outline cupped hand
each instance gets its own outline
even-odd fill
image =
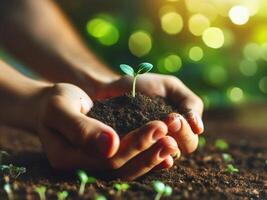
[[[82,89],[70,84],[58,84],[49,88],[44,92],[40,107],[41,109],[38,120],[38,133],[45,152],[53,168],[65,170],[82,169],[93,171],[106,171],[110,172],[112,176],[128,180],[134,179],[146,173],[156,167],[169,168],[173,163],[172,155],[176,154],[179,156],[180,152],[176,142],[173,137],[167,136],[168,128],[165,123],[158,121],[153,121],[129,133],[120,140],[116,132],[110,127],[101,122],[89,117],[86,115],[93,105],[92,101]]]
[[[136,87],[138,92],[140,92],[149,96],[160,96],[166,98],[178,107],[179,113],[172,113],[166,117],[165,123],[168,127],[169,135],[173,137],[177,142],[179,147],[183,153],[190,153],[194,151],[197,147],[198,141],[198,134],[202,133],[204,129],[203,123],[201,118],[203,110],[203,104],[200,98],[196,95],[189,89],[177,78],[173,76],[148,73],[149,74],[144,74],[138,77]],[[110,97],[117,96],[131,91],[132,87],[132,78],[128,76],[124,76],[121,78],[111,83],[108,83],[99,88],[95,94],[95,97],[100,99]]]

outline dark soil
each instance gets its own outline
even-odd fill
[[[85,194],[83,198],[78,198],[77,191],[79,186],[77,176],[72,172],[65,173],[52,170],[42,151],[40,143],[37,137],[32,134],[2,126],[0,126],[0,149],[5,150],[11,153],[11,157],[5,161],[5,164],[10,163],[27,168],[27,173],[21,176],[16,180],[11,180],[14,190],[17,199],[39,199],[33,191],[37,185],[45,185],[47,188],[47,199],[56,199],[56,193],[60,190],[68,190],[70,194],[68,199],[93,199],[96,194],[103,194],[109,199],[136,199],[140,200],[144,199],[149,200],[153,199],[155,195],[151,187],[152,180],[159,180],[173,187],[173,195],[167,199],[179,200],[179,199],[202,200],[211,199],[215,200],[234,199],[250,200],[255,199],[267,200],[267,128],[266,123],[257,123],[266,120],[267,114],[264,110],[265,105],[257,109],[248,110],[243,108],[239,110],[228,110],[208,112],[205,118],[206,130],[204,135],[207,140],[207,144],[191,155],[182,157],[181,159],[176,161],[174,167],[168,170],[155,171],[148,174],[138,180],[130,182],[130,189],[119,197],[111,185],[119,180],[110,181],[98,180],[96,184],[87,185]],[[238,173],[231,174],[225,171],[227,164],[222,158],[223,152],[231,154],[234,160],[232,164],[239,169]],[[229,149],[223,151],[217,150],[214,146],[214,141],[219,138],[225,139],[229,145]],[[8,199],[3,189],[4,179],[0,178],[0,200]],[[125,130],[122,126],[114,127],[124,133],[136,127],[129,125]],[[158,112],[163,114],[163,116],[167,113],[165,109],[159,109]],[[143,109],[143,113],[147,113],[147,107]],[[136,107],[132,105],[136,113]],[[152,113],[151,119],[155,118]],[[98,176],[96,173],[91,175]]]
[[[158,97],[151,98],[147,96],[137,93],[135,99],[129,94],[100,101],[95,101],[94,106],[90,112],[89,116],[99,120],[110,126],[114,128],[117,133],[122,136],[152,120],[163,120],[169,113],[176,112],[176,109],[167,102],[166,102],[164,98]]]

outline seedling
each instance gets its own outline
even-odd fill
[[[46,193],[45,195],[46,191],[46,187],[44,186],[38,186],[40,187],[36,187],[34,190],[39,196],[40,200],[46,200]]]
[[[6,157],[10,155],[5,151],[0,151],[0,164],[4,163],[3,162],[5,156]]]
[[[230,173],[231,174],[238,172],[239,172],[239,169],[235,168],[232,164],[228,164],[226,169],[225,170],[225,171]]]
[[[0,171],[4,174],[6,174],[10,176],[10,177],[15,179],[21,175],[21,174],[26,173],[26,168],[22,167],[18,167],[11,164],[7,165],[0,165]]]
[[[206,140],[202,135],[201,137],[200,135],[198,144],[199,148],[203,148],[206,144]]]
[[[132,77],[133,77],[132,96],[135,97],[136,91],[135,91],[136,86],[136,82],[138,75],[146,73],[150,71],[153,67],[153,65],[149,63],[145,63],[147,62],[143,63],[142,63],[138,65],[138,69],[136,71],[130,66],[126,64],[122,64],[120,65],[120,69],[126,74]]]
[[[217,150],[223,150],[221,151],[226,150],[227,150],[229,146],[227,142],[225,140],[221,139],[217,139],[215,142],[215,148],[219,149]]]
[[[154,199],[155,200],[160,200],[162,196],[171,196],[172,192],[172,188],[170,186],[166,185],[160,181],[153,181],[152,185],[154,190],[157,194]]]
[[[119,196],[122,194],[120,193],[127,191],[130,187],[130,185],[126,183],[115,183],[113,186],[116,191],[117,191]]]
[[[227,163],[234,161],[233,160],[232,156],[230,154],[226,153],[222,153],[222,159]]]
[[[107,200],[107,198],[103,195],[96,195],[94,199],[95,200]]]
[[[86,172],[85,172],[81,170],[80,169],[77,173],[81,183],[80,184],[79,193],[78,191],[79,196],[82,196],[84,193],[86,184],[89,183],[95,183],[96,181],[97,180],[93,177],[89,176],[87,176]]]
[[[4,189],[8,196],[8,200],[14,200],[14,196],[13,192],[11,188],[11,185],[8,183],[7,182],[4,186]]]
[[[68,197],[69,193],[66,191],[61,191],[57,192],[57,199],[60,200],[64,200]]]

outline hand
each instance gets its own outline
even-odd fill
[[[149,74],[144,74],[138,77],[137,82],[137,91],[145,94],[149,96],[159,96],[164,97],[168,99],[178,107],[180,111],[179,113],[173,113],[168,116],[165,121],[168,127],[169,135],[173,137],[176,141],[181,149],[182,153],[190,153],[194,151],[197,147],[198,141],[198,134],[202,133],[204,129],[203,123],[201,118],[203,110],[203,104],[199,97],[197,96],[183,84],[180,80],[173,76],[163,75],[148,73]],[[120,95],[126,92],[130,92],[132,87],[132,78],[127,76],[123,76],[122,78],[114,82],[102,85],[98,90],[95,96],[97,98],[105,98]]]
[[[86,116],[93,104],[91,100],[84,91],[74,85],[66,84],[58,84],[46,90],[41,101],[41,110],[38,121],[38,132],[45,152],[53,168],[68,170],[81,168],[93,171],[97,170],[104,171],[110,171],[113,176],[128,180],[134,179],[144,174],[153,168],[158,167],[166,168],[172,166],[173,162],[171,155],[176,154],[180,154],[176,141],[170,136],[166,136],[168,132],[167,126],[162,121],[156,121],[150,122],[142,127],[129,133],[120,140],[116,132],[110,127],[90,117]]]

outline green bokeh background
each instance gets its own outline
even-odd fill
[[[226,1],[214,0],[180,0],[176,1],[160,0],[136,0],[132,1],[114,0],[77,0],[73,1],[57,0],[74,25],[90,48],[94,50],[98,56],[117,71],[120,63],[126,63],[134,66],[143,61],[154,63],[154,72],[173,75],[178,77],[195,92],[203,98],[207,108],[227,106],[234,106],[238,104],[250,102],[260,102],[266,100],[267,84],[267,77],[267,59],[263,59],[267,54],[267,0],[230,0]],[[215,49],[208,47],[203,41],[201,36],[196,36],[191,33],[188,27],[188,21],[193,14],[201,14],[210,19],[210,26],[219,28],[223,31],[225,39],[224,45],[221,48]],[[144,56],[137,56],[133,55],[129,48],[128,42],[131,35],[137,31],[143,31],[147,33],[151,36],[152,46],[151,50]],[[162,30],[160,13],[164,7],[170,9],[180,15],[183,21],[183,29],[178,33],[171,36]],[[116,29],[115,32],[119,35],[118,41],[113,44],[106,45],[109,41],[113,39],[114,30],[109,32],[104,30],[105,34],[104,42],[94,36],[88,31],[87,24],[92,20],[97,18],[103,20]],[[256,12],[251,16],[246,24],[240,26],[233,24],[227,14],[234,5],[242,5]],[[175,70],[172,72],[163,69],[161,60],[171,54],[181,57],[181,67],[174,66]],[[199,46],[203,51],[203,58],[199,61],[194,61],[189,58],[189,53],[190,47]],[[240,68],[241,63],[246,64],[245,68],[249,75],[244,74]],[[10,58],[2,51],[1,55],[10,60]],[[195,10],[190,7],[190,3],[195,6]],[[99,30],[106,28],[101,25]],[[20,70],[25,71],[19,64]]]

